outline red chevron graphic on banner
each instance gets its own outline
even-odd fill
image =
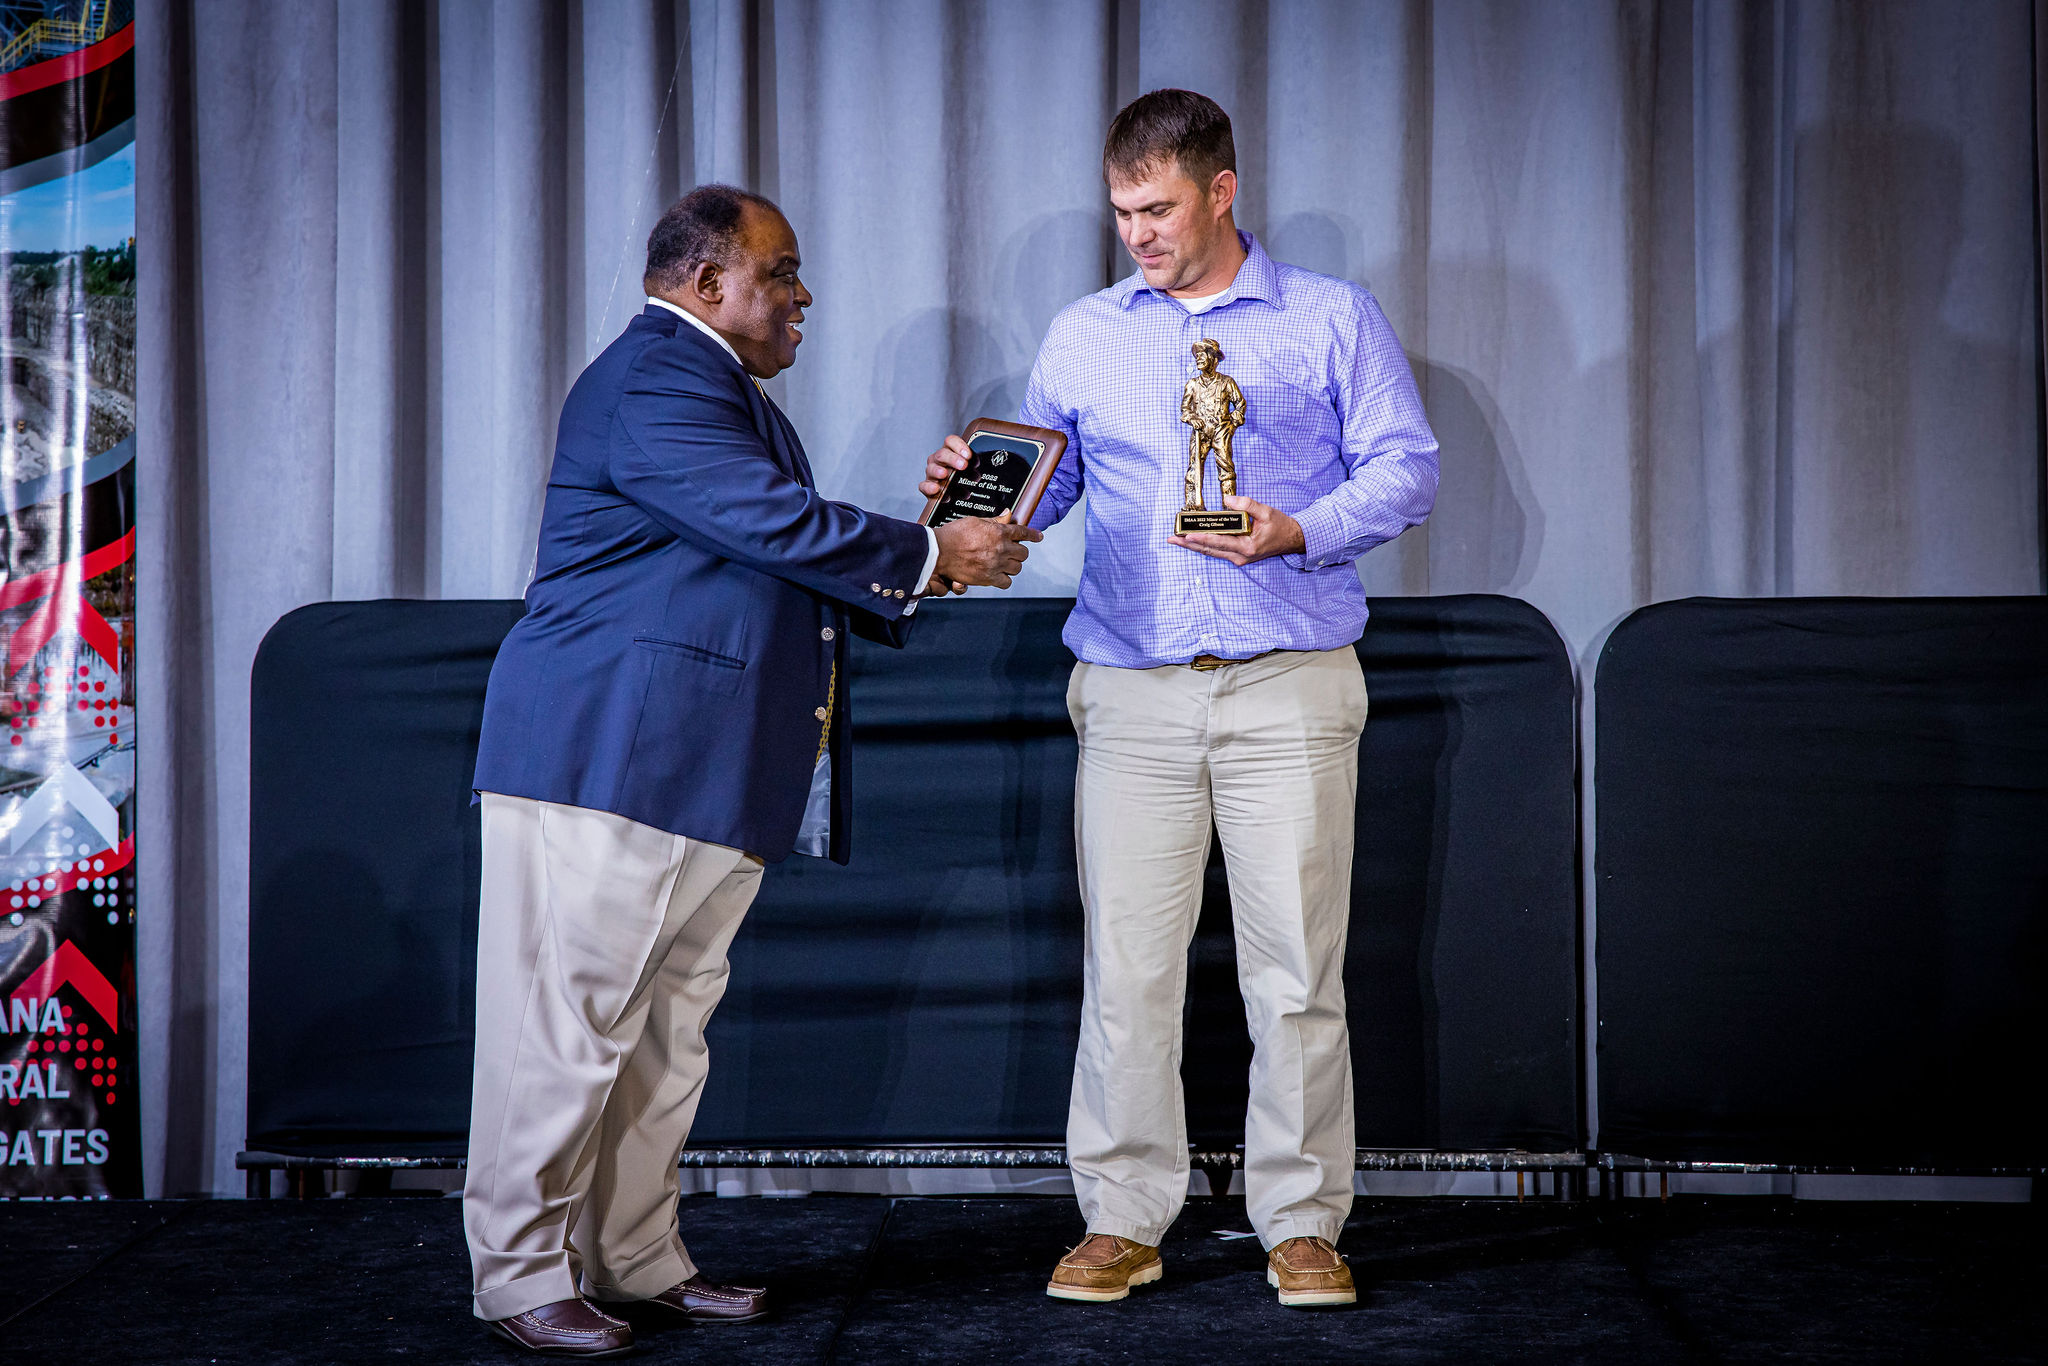
[[[71,985],[104,1020],[110,1028],[118,1029],[118,993],[111,983],[68,938],[11,994],[11,1000],[28,996],[47,1001],[62,985]]]
[[[83,598],[81,584],[125,562],[134,552],[134,532],[130,530],[124,536],[77,559],[42,570],[0,586],[0,610],[38,599],[44,600],[9,638],[6,674],[18,673],[61,628],[66,608],[76,612],[75,628],[87,645],[111,667],[119,669],[119,638],[110,624]]]

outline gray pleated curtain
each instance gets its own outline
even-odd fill
[[[731,179],[778,198],[799,230],[816,307],[798,368],[774,384],[830,493],[908,516],[922,454],[971,415],[1012,415],[1039,338],[1056,309],[1123,273],[1097,169],[1102,130],[1123,100],[1163,84],[1205,90],[1234,116],[1244,190],[1239,218],[1281,259],[1369,284],[1406,342],[1444,447],[1442,496],[1429,526],[1368,557],[1361,573],[1377,593],[1507,592],[1535,602],[1563,631],[1586,677],[1605,631],[1640,603],[1692,594],[1986,594],[2042,590],[2032,7],[2023,1],[1856,3],[1200,0],[567,2],[158,0],[139,15],[142,594],[141,983],[150,1190],[232,1192],[244,1094],[248,671],[260,636],[292,606],[337,596],[516,596],[527,576],[556,413],[574,373],[637,312],[643,237],[660,208],[696,182]],[[1082,550],[1076,518],[1035,555],[1020,592],[1071,592]]]

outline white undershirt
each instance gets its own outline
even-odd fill
[[[1199,314],[1214,306],[1224,293],[1228,292],[1227,288],[1206,296],[1183,298],[1177,297],[1177,301],[1191,314]]]
[[[829,750],[820,754],[816,762],[804,813],[793,852],[824,858],[829,852],[831,779]],[[744,371],[744,365],[731,345],[716,329],[670,301],[649,296],[646,303],[671,311],[712,339]],[[927,526],[928,553],[919,577],[920,593],[934,572],[940,553],[935,531]],[[914,597],[904,608],[903,616],[913,615],[918,604]]]

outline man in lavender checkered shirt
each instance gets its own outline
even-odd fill
[[[1053,321],[1030,378],[1021,420],[1067,433],[1070,450],[1032,520],[1049,527],[1086,495],[1085,569],[1064,638],[1079,658],[1067,699],[1080,740],[1076,831],[1087,929],[1083,1013],[1068,1127],[1068,1157],[1089,1236],[1057,1265],[1047,1293],[1076,1301],[1117,1300],[1163,1274],[1158,1246],[1187,1194],[1189,1152],[1179,1074],[1186,954],[1197,918],[1212,821],[1228,865],[1241,982],[1254,1049],[1245,1148],[1245,1199],[1283,1305],[1352,1304],[1356,1289],[1334,1246],[1351,1206],[1355,1142],[1343,982],[1359,741],[1368,703],[1354,647],[1369,613],[1354,561],[1428,516],[1437,486],[1437,449],[1401,346],[1372,296],[1359,286],[1274,262],[1232,219],[1236,180],[1229,119],[1213,101],[1188,91],[1159,90],[1123,109],[1109,132],[1103,163],[1120,234],[1139,272],[1067,308]],[[1250,513],[1250,535],[1172,535],[1189,452],[1180,399],[1205,337],[1246,397],[1246,421],[1233,440],[1239,496],[1222,497],[1212,466],[1203,502]],[[968,455],[957,436],[931,459],[927,494]]]

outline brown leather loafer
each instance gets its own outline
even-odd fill
[[[1355,1304],[1357,1297],[1354,1283],[1348,1267],[1329,1242],[1318,1237],[1298,1237],[1284,1240],[1269,1252],[1268,1282],[1278,1288],[1278,1302],[1285,1307],[1311,1307]]]
[[[767,1291],[762,1288],[713,1284],[700,1275],[680,1283],[649,1299],[630,1302],[630,1307],[653,1306],[664,1312],[667,1317],[706,1323],[743,1323],[763,1318],[768,1311]]]
[[[1157,1248],[1110,1235],[1091,1234],[1059,1261],[1046,1291],[1049,1297],[1088,1302],[1118,1301],[1128,1297],[1131,1287],[1159,1281],[1163,1275],[1163,1263]]]
[[[630,1327],[579,1298],[556,1302],[504,1319],[488,1321],[489,1329],[515,1344],[541,1355],[589,1358],[621,1357],[633,1349],[633,1337]]]

